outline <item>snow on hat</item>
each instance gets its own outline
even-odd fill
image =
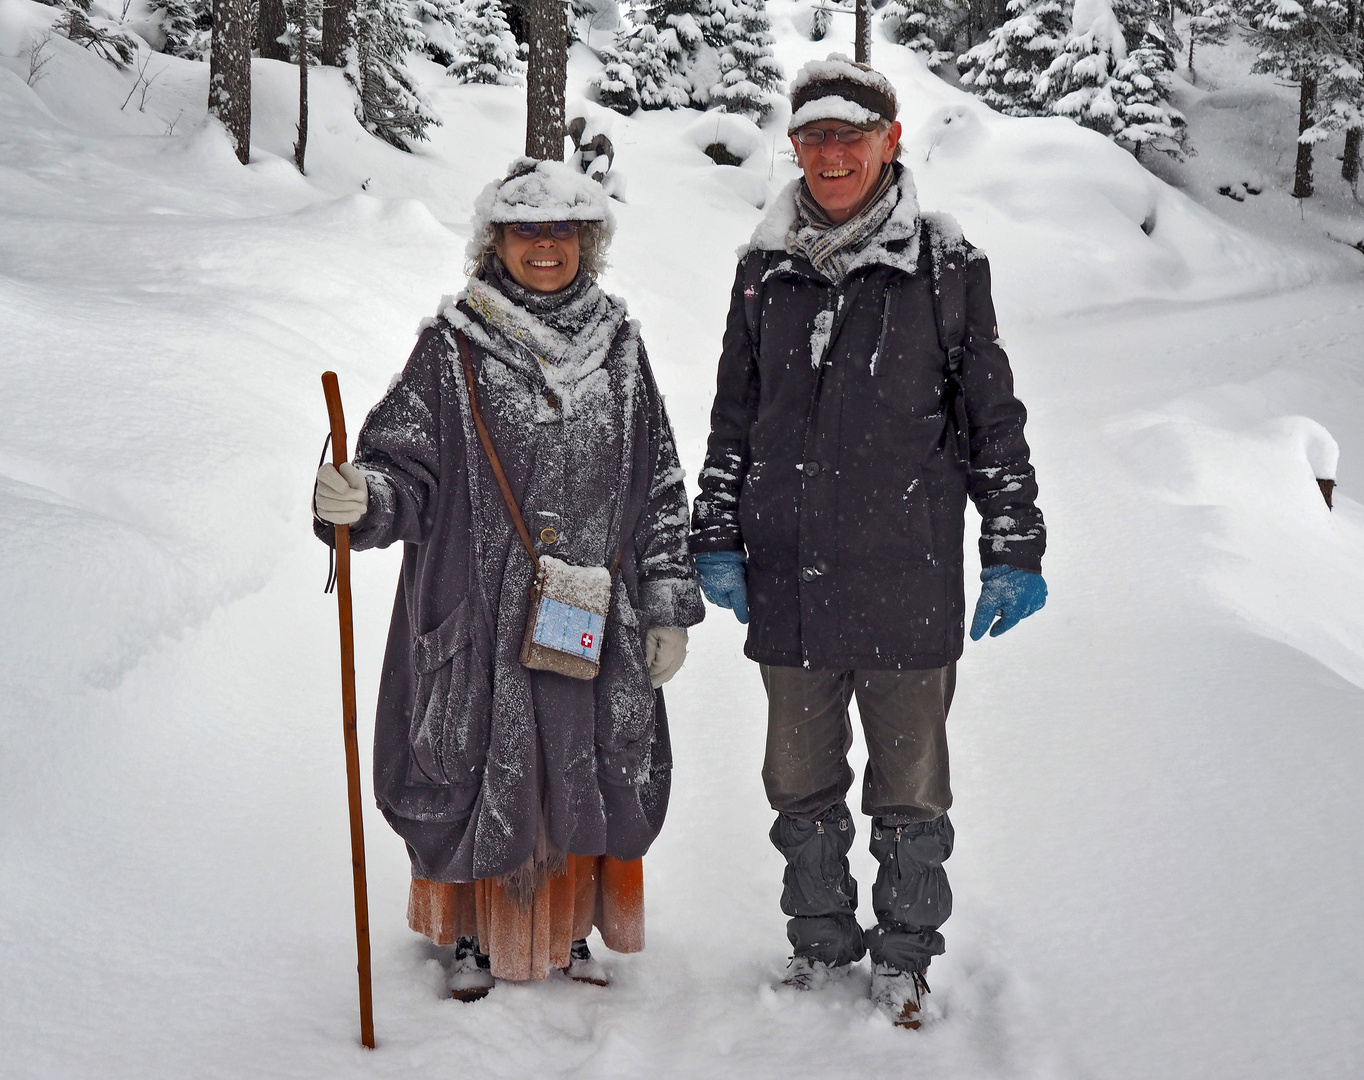
[[[845,55],[835,53],[820,61],[810,61],[802,67],[790,84],[791,119],[788,124],[788,135],[807,124],[820,120],[841,120],[857,126],[895,120],[898,110],[897,96],[894,87],[885,76],[866,65],[855,62]]]
[[[476,227],[485,222],[491,224],[562,221],[604,222],[610,230],[614,222],[608,199],[600,183],[562,162],[521,157],[513,161],[505,177],[486,186],[475,201],[474,222]]]
[[[614,231],[615,221],[608,197],[598,181],[561,162],[521,157],[511,163],[504,178],[489,183],[475,199],[471,237],[465,254],[471,263],[477,263],[483,254],[496,246],[498,225],[521,222],[548,222],[561,221],[601,223],[607,242]]]

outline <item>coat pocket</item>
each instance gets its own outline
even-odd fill
[[[648,777],[650,765],[649,752],[655,724],[655,694],[648,675],[641,620],[628,595],[624,582],[618,578],[614,587],[611,610],[603,648],[601,673],[598,677],[596,699],[596,738],[599,775],[608,783],[626,785],[642,784]]]
[[[411,760],[408,779],[410,783],[444,785],[474,783],[474,752],[481,720],[475,716],[478,694],[474,692],[481,676],[471,633],[471,605],[466,597],[437,628],[413,639],[415,694],[409,737]]]

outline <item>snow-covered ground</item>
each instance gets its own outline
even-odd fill
[[[416,156],[401,155],[361,132],[335,72],[315,73],[308,178],[292,170],[294,71],[257,61],[253,164],[243,169],[203,117],[207,66],[158,56],[145,112],[119,108],[133,81],[58,38],[45,79],[28,89],[25,49],[54,11],[26,0],[0,0],[0,1030],[0,1076],[9,1077],[902,1077],[1354,1077],[1363,1073],[1364,846],[1364,508],[1352,498],[1364,474],[1364,259],[1300,220],[1270,156],[1219,134],[1224,106],[1189,111],[1208,153],[1172,174],[1206,209],[1069,121],[1001,119],[930,75],[903,50],[878,41],[877,60],[901,88],[909,163],[927,208],[951,211],[992,258],[1000,323],[1024,397],[1050,531],[1048,609],[1011,633],[967,648],[953,718],[956,911],[930,979],[942,1020],[917,1034],[893,1030],[866,1001],[868,974],[808,997],[772,990],[786,960],[779,872],[760,782],[763,692],[732,616],[716,611],[694,632],[692,658],[668,690],[677,766],[669,825],[646,861],[649,950],[608,959],[614,986],[504,985],[477,1007],[442,999],[440,955],[405,928],[406,856],[376,811],[367,814],[378,1050],[359,1048],[333,600],[322,593],[327,555],[309,534],[308,493],[326,425],[318,374],[337,369],[354,432],[443,294],[459,289],[471,198],[520,148],[524,105],[515,88],[460,87],[421,68],[442,126]],[[627,190],[609,283],[640,317],[690,472],[698,469],[734,251],[794,167],[781,153],[780,115],[742,169],[714,167],[697,149],[698,113],[605,116]],[[363,744],[398,565],[395,551],[357,558],[355,583]],[[1240,154],[1271,186],[1253,212],[1215,193],[1223,162]],[[789,71],[832,45],[802,40],[794,3],[772,2],[779,56]],[[1314,481],[1339,446],[1339,489],[1329,514]],[[1279,124],[1292,99],[1260,93],[1253,107]],[[1203,79],[1223,76],[1212,48],[1200,54]],[[864,824],[853,867],[869,887]],[[581,88],[593,62],[580,50],[570,77]]]

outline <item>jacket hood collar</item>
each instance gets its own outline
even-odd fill
[[[888,219],[865,247],[847,259],[848,272],[870,265],[883,264],[913,275],[918,266],[920,212],[911,171],[899,161],[891,165],[897,174],[895,188],[897,202]],[[736,252],[741,259],[753,251],[791,252],[788,241],[798,227],[797,194],[803,179],[798,178],[787,185],[776,198],[747,243]]]

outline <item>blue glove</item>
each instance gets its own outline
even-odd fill
[[[732,609],[741,624],[748,624],[749,618],[746,584],[746,556],[740,551],[727,550],[695,554],[694,559],[702,590],[707,600],[716,606]]]
[[[1047,598],[1047,586],[1041,574],[1008,566],[998,565],[984,568],[980,576],[983,585],[975,610],[970,632],[971,639],[978,642],[988,629],[992,637],[1000,635],[1043,607]],[[990,627],[997,614],[1000,620]]]

